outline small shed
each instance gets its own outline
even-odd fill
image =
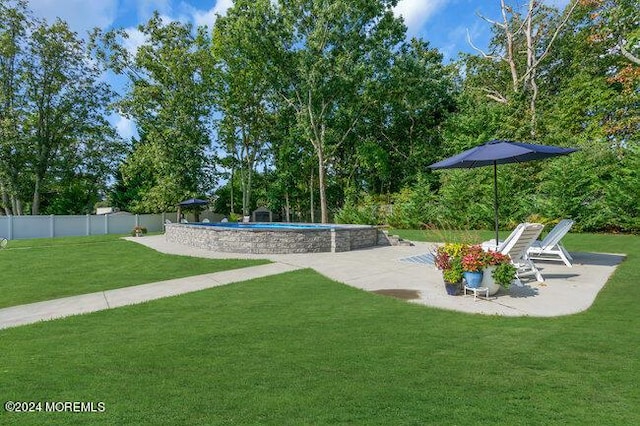
[[[265,207],[260,207],[253,211],[252,216],[252,222],[272,222],[273,220],[273,216],[272,211],[271,211]]]

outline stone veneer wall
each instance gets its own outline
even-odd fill
[[[219,227],[212,227],[187,224],[166,224],[165,231],[165,237],[168,241],[190,246],[223,252],[229,252],[263,254],[299,253],[318,252],[341,252],[378,245],[389,245],[385,238],[379,241],[379,230],[374,227],[353,225],[345,227],[309,229],[226,229]]]

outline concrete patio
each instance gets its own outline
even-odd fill
[[[523,280],[524,287],[513,286],[509,291],[502,290],[488,300],[480,299],[474,300],[473,296],[450,296],[446,294],[440,272],[431,266],[423,264],[409,264],[399,261],[403,258],[426,253],[432,249],[434,243],[414,242],[414,246],[398,246],[378,247],[341,253],[316,253],[273,255],[260,255],[220,253],[168,243],[160,236],[131,239],[163,253],[213,258],[268,258],[274,262],[300,268],[312,268],[331,279],[368,291],[388,289],[404,289],[420,291],[420,298],[411,302],[440,308],[472,313],[512,316],[540,316],[544,317],[566,315],[586,310],[592,303],[618,264],[624,259],[624,255],[592,253],[572,253],[574,260],[574,268],[568,268],[561,262],[535,262],[545,278],[545,283]]]
[[[271,264],[171,280],[0,309],[0,329],[78,314],[118,307],[265,276],[274,275],[302,268],[311,268],[336,281],[368,291],[387,290],[416,290],[420,296],[410,302],[439,308],[487,315],[551,317],[576,313],[588,309],[618,264],[624,259],[624,255],[596,253],[572,253],[575,267],[569,268],[560,262],[536,262],[545,278],[545,282],[523,281],[524,287],[513,287],[507,291],[502,290],[487,300],[471,296],[450,296],[446,294],[440,272],[429,265],[404,263],[400,259],[429,252],[434,243],[417,243],[413,246],[398,246],[380,247],[337,253],[321,253],[261,255],[215,252],[167,242],[163,235],[127,239],[164,253],[209,258],[266,258],[275,263]]]

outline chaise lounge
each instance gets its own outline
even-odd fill
[[[535,275],[538,282],[544,282],[544,278],[534,263],[527,255],[528,250],[537,239],[543,229],[544,225],[537,223],[520,223],[504,241],[498,243],[497,248],[495,241],[491,241],[483,243],[483,249],[497,251],[503,254],[510,256],[512,262],[517,269],[517,283],[521,286],[520,278],[527,275]]]
[[[560,242],[562,238],[566,235],[573,225],[575,221],[568,219],[563,219],[556,225],[542,241],[535,240],[527,252],[527,256],[531,259],[543,260],[562,261],[569,267],[572,267],[572,262],[573,258]]]

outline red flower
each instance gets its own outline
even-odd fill
[[[496,266],[500,264],[509,263],[510,263],[510,257],[501,253],[492,251],[488,251],[490,252],[486,252],[485,261],[486,265],[489,266]]]
[[[473,272],[482,271],[486,265],[486,257],[487,253],[483,251],[480,245],[475,245],[471,246],[468,246],[464,251],[462,259],[462,265],[464,270],[469,272]]]

